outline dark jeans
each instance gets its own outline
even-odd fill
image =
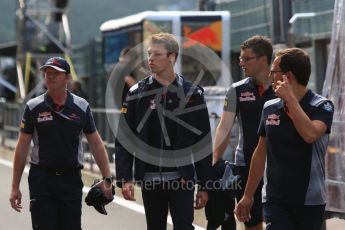
[[[51,173],[45,172],[36,167],[30,167],[29,178],[28,178],[30,194],[30,209],[33,229],[48,230],[81,230],[81,218],[82,196],[82,189],[83,185],[81,178],[80,170],[73,173],[69,173],[68,175],[55,175]]]
[[[172,218],[174,230],[185,230],[194,229],[194,226],[192,225],[194,217],[194,186],[190,186],[190,182],[187,186],[182,185],[179,180],[173,180],[168,182],[158,182],[156,183],[152,182],[152,184],[147,182],[142,184],[142,194],[144,205],[148,230],[162,230],[166,229],[167,225],[167,219],[168,211],[169,209]]]
[[[313,206],[305,205],[281,205],[265,203],[264,206],[264,216],[266,224],[266,230],[321,230],[324,215],[325,205],[311,205]]]

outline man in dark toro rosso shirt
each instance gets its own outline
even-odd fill
[[[290,48],[278,52],[272,66],[271,73],[274,79],[273,85],[275,92],[279,98],[266,102],[262,114],[259,130],[260,138],[252,159],[249,176],[244,195],[236,208],[235,213],[240,221],[246,221],[250,219],[249,211],[253,202],[253,194],[259,182],[264,174],[264,183],[262,196],[264,205],[264,217],[268,230],[285,230],[304,229],[317,230],[321,229],[325,207],[325,164],[324,160],[333,117],[334,106],[331,101],[307,89],[311,68],[309,56],[306,52],[298,48]]]
[[[83,154],[81,138],[84,132],[94,157],[101,171],[103,177],[108,179],[102,181],[99,186],[112,181],[107,154],[102,141],[96,129],[88,102],[82,98],[75,95],[66,90],[67,85],[71,78],[69,65],[66,60],[60,57],[52,57],[39,69],[44,72],[44,78],[47,92],[27,102],[20,126],[20,132],[15,152],[13,171],[12,189],[10,199],[12,208],[18,212],[22,209],[21,200],[22,195],[19,186],[31,141],[33,141],[33,147],[31,153],[29,178],[30,202],[30,209],[33,229],[49,229],[53,230],[72,229],[81,229],[81,222],[82,192],[83,184],[80,171],[83,167]],[[107,198],[113,197],[110,189],[105,189]]]
[[[222,114],[221,119],[216,131],[214,145],[213,162],[216,163],[224,153],[228,145],[230,132],[236,117],[239,124],[239,139],[237,147],[235,151],[235,165],[241,177],[240,186],[236,199],[241,199],[243,195],[243,191],[247,180],[251,158],[259,138],[257,131],[259,125],[262,109],[265,102],[276,97],[271,86],[271,80],[269,77],[271,60],[273,53],[272,45],[270,40],[263,36],[257,35],[249,38],[241,44],[241,53],[239,58],[240,64],[245,74],[246,78],[238,82],[232,84],[227,92],[224,104],[224,110]],[[261,197],[261,184],[255,194],[255,201],[251,213],[251,221],[245,222],[246,230],[259,230],[263,228],[262,223],[263,219]],[[228,200],[218,206],[226,206],[229,217],[222,225],[224,227],[235,224],[233,213],[234,206],[234,201]],[[210,204],[212,201],[212,196],[210,196]]]

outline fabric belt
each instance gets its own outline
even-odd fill
[[[146,181],[164,181],[162,182],[178,179],[180,178],[180,173],[178,171],[175,171],[171,172],[145,172],[143,180]]]
[[[71,168],[61,169],[52,169],[44,166],[33,164],[31,164],[31,168],[40,170],[44,172],[49,174],[58,176],[67,175],[76,175],[80,174],[82,167]]]

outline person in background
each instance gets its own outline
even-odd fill
[[[208,194],[206,190],[206,184],[212,164],[212,143],[208,113],[203,94],[203,89],[186,80],[180,75],[175,73],[173,68],[179,53],[179,45],[173,34],[161,33],[152,35],[148,42],[148,63],[152,74],[139,82],[130,89],[121,109],[121,117],[115,144],[115,157],[117,184],[122,188],[123,197],[128,200],[134,200],[134,179],[141,187],[148,230],[167,229],[167,217],[169,209],[172,218],[174,229],[184,230],[193,229],[194,210],[193,210],[195,182],[200,185],[196,195],[195,208],[200,209],[206,205],[208,198]],[[200,146],[200,153],[195,149]],[[143,143],[138,145],[138,141]],[[129,149],[134,146],[133,150]]]
[[[86,100],[88,99],[87,95],[82,88],[82,85],[80,81],[72,81],[72,83],[70,85],[70,89],[71,93],[72,93],[80,97],[81,97]]]
[[[251,217],[250,212],[253,202],[255,190],[264,174],[264,182],[262,199],[264,204],[264,216],[267,228],[271,230],[297,230],[301,229],[320,230],[322,226],[326,201],[325,180],[325,156],[334,113],[334,107],[332,102],[307,88],[311,70],[310,56],[303,50],[298,48],[289,48],[277,52],[270,73],[274,80],[274,91],[279,98],[266,102],[262,114],[258,133],[260,137],[259,142],[254,152],[250,167],[250,171],[244,195],[238,204],[235,210],[236,215],[240,221],[248,221]]]
[[[137,82],[136,78],[135,78],[133,70],[131,72],[127,73],[125,72],[123,77],[124,79],[125,84],[122,95],[122,100],[123,102],[130,88],[136,84]],[[129,54],[130,48],[131,47],[127,47],[123,49],[120,54],[119,63],[124,63],[124,65],[130,65],[131,61],[131,58]]]
[[[9,200],[13,209],[20,213],[22,206],[22,195],[19,187],[21,178],[25,165],[31,141],[33,141],[33,146],[31,151],[30,168],[29,174],[30,208],[32,224],[32,229],[48,229],[52,230],[81,229],[81,215],[83,183],[81,179],[81,169],[83,168],[81,135],[84,133],[94,157],[104,179],[99,185],[105,192],[105,196],[110,199],[113,197],[111,189],[112,179],[107,154],[102,141],[96,129],[89,105],[87,101],[67,91],[67,85],[70,80],[70,67],[66,60],[60,57],[52,57],[39,69],[44,72],[44,78],[47,89],[46,93],[28,101],[25,107],[24,114],[20,124],[20,132],[14,155],[12,188]]]
[[[121,108],[122,104],[123,103],[130,88],[137,83],[136,78],[134,74],[135,65],[137,57],[136,51],[130,47],[126,47],[121,50],[118,62],[111,73],[110,78],[113,83],[114,93],[114,100],[116,107]]]
[[[238,172],[241,177],[240,186],[238,189],[237,200],[241,199],[246,182],[253,153],[259,138],[257,131],[259,125],[262,109],[265,102],[276,97],[271,86],[271,80],[269,77],[270,67],[273,51],[271,42],[267,37],[256,35],[249,38],[241,44],[241,50],[239,60],[246,78],[238,82],[232,84],[228,90],[225,98],[224,107],[220,122],[216,130],[213,153],[213,162],[214,164],[221,159],[229,143],[229,137],[236,117],[239,124],[239,133],[238,144],[235,153],[235,164]],[[244,223],[247,230],[259,230],[263,228],[262,224],[263,218],[261,198],[261,190],[262,182],[255,192],[254,206],[251,210],[252,218]],[[234,207],[234,200],[224,202],[230,207]],[[231,216],[228,219],[229,222],[235,222],[232,212],[227,214]]]

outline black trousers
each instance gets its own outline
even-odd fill
[[[210,191],[208,193],[209,200],[205,208],[205,214],[208,221],[207,226],[207,230],[214,230],[221,226],[221,230],[236,230],[236,223],[233,211],[235,207],[235,200],[227,196],[224,191],[218,190]]]
[[[82,192],[83,184],[81,178],[80,170],[64,175],[55,175],[52,173],[46,172],[36,167],[30,167],[29,178],[28,178],[30,194],[30,209],[33,229],[46,230],[81,230],[81,218],[82,196]]]
[[[194,183],[182,183],[178,180],[174,180],[167,182],[149,182],[147,181],[142,184],[142,194],[146,216],[147,226],[147,230],[164,230],[167,226],[167,219],[168,211],[169,209],[172,218],[174,230],[185,230],[194,229],[193,223],[194,217]]]

